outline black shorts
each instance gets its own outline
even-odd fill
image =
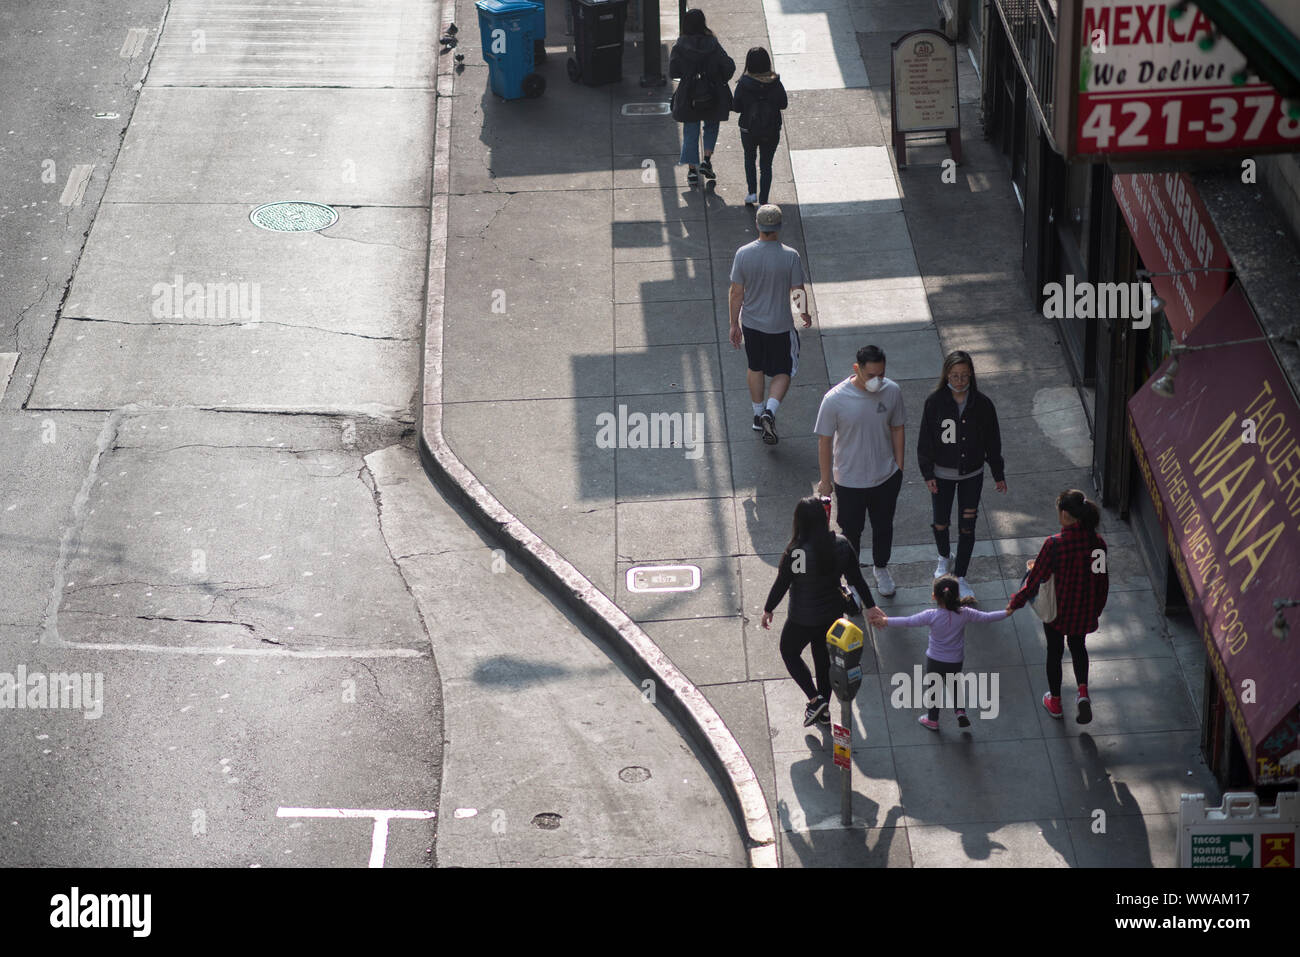
[[[800,346],[798,332],[794,330],[782,333],[765,333],[741,325],[749,369],[753,371],[761,371],[767,376],[787,375],[793,377],[797,372]]]

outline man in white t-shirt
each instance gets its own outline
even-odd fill
[[[879,593],[888,598],[897,590],[887,567],[890,559],[895,508],[903,480],[905,411],[901,391],[896,382],[885,377],[885,353],[876,346],[870,344],[859,349],[853,367],[854,375],[831,388],[822,400],[814,430],[819,437],[820,495],[830,495],[833,480],[840,528],[856,550],[861,551],[861,537],[869,515],[872,534],[872,560]]]

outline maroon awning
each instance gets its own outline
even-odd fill
[[[1207,316],[1229,286],[1231,261],[1206,209],[1188,175],[1180,173],[1115,174],[1111,187],[1145,267],[1154,273],[1174,272],[1182,275],[1152,277],[1153,290],[1166,302],[1165,309],[1175,340],[1184,343],[1195,326]]]
[[[1185,353],[1179,357],[1173,398],[1162,397],[1145,383],[1129,401],[1129,431],[1138,462],[1165,529],[1169,551],[1207,647],[1207,651],[1257,783],[1300,779],[1300,608],[1286,612],[1292,625],[1288,638],[1278,639],[1272,633],[1275,599],[1300,598],[1300,408],[1267,343],[1258,342]],[[1193,331],[1188,346],[1258,337],[1264,335],[1239,285],[1234,285]],[[1164,362],[1151,381],[1163,374],[1171,363]]]

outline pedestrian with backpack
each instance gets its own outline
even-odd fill
[[[737,83],[731,109],[738,114],[744,157],[747,186],[746,205],[767,205],[772,179],[772,164],[779,140],[782,123],[781,111],[788,107],[788,96],[778,73],[772,72],[770,56],[763,47],[754,47],[747,52],[745,72]]]
[[[694,188],[702,174],[708,186],[716,182],[716,176],[711,161],[721,122],[730,118],[732,95],[728,82],[735,73],[735,64],[709,29],[702,10],[690,9],[682,17],[682,34],[672,48],[669,63],[670,77],[681,80],[672,96],[671,113],[674,119],[683,124],[682,145],[679,162],[688,165],[688,184]],[[703,149],[701,157],[701,132],[703,139]]]

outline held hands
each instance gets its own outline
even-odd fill
[[[886,627],[888,624],[888,617],[878,605],[869,609],[866,616],[869,623],[874,627]]]
[[[925,483],[927,488],[931,494],[937,494],[938,490],[937,479],[928,479]]]
[[[820,496],[829,496],[832,491],[832,483],[828,480],[820,480],[817,489],[817,494]]]
[[[812,318],[809,313],[803,312],[805,313],[801,313],[801,319],[805,328],[811,327],[812,323]]]
[[[771,623],[773,619],[773,612],[764,611],[760,623],[762,628],[766,630],[770,630]]]

